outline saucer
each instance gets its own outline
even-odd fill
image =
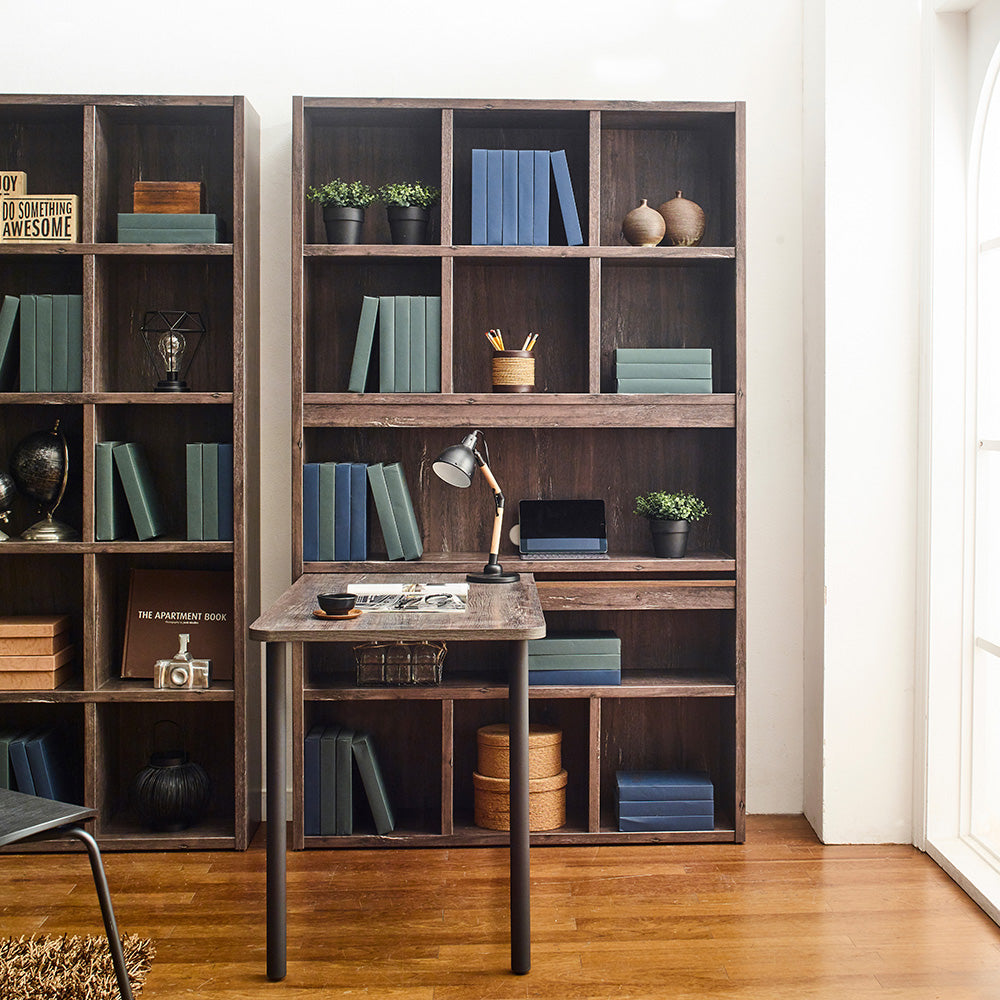
[[[319,609],[313,609],[313,617],[325,620],[346,620],[355,618],[361,615],[362,610],[358,608],[354,608],[344,613],[338,614],[327,613]]]

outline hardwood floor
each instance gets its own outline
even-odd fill
[[[905,846],[822,846],[801,817],[750,817],[745,845],[540,848],[532,851],[533,969],[523,978],[508,973],[507,853],[502,849],[299,852],[289,855],[289,975],[283,983],[268,983],[264,975],[264,851],[260,834],[247,853],[109,854],[104,858],[121,931],[154,938],[158,949],[142,998],[351,998],[366,996],[389,1000],[507,1000],[511,998],[678,1000],[693,998],[857,1000],[996,1000],[1000,995],[1000,931],[928,857]],[[66,855],[0,855],[0,924],[3,934],[101,933],[99,912],[85,857]]]

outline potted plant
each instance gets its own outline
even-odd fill
[[[393,243],[414,245],[425,243],[431,208],[439,203],[441,191],[438,187],[423,184],[419,182],[384,183],[376,192],[377,199],[385,204]]]
[[[307,194],[308,198],[319,203],[322,207],[328,242],[338,244],[351,244],[360,242],[361,231],[365,216],[365,208],[376,200],[375,191],[361,180],[347,181],[340,178],[335,178],[318,187],[310,187]]]
[[[689,493],[682,491],[670,493],[662,491],[654,491],[636,498],[634,513],[649,520],[653,539],[654,553],[660,557],[679,558],[685,555],[689,525],[708,515],[710,511],[704,501]]]

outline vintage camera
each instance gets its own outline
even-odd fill
[[[189,634],[179,634],[180,648],[173,658],[157,660],[154,665],[153,683],[155,688],[188,689],[205,689],[209,687],[210,660],[193,658],[188,651]]]

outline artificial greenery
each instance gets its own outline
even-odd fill
[[[360,180],[346,181],[340,178],[335,178],[318,187],[309,187],[308,198],[323,205],[356,208],[364,208],[376,201],[376,192],[367,184]]]
[[[693,523],[710,514],[710,510],[702,499],[683,491],[671,493],[660,491],[654,491],[636,498],[634,513],[650,520],[685,520]]]
[[[383,203],[388,207],[414,207],[428,209],[439,203],[441,191],[438,187],[423,184],[419,182],[404,182],[402,183],[387,183],[378,188],[375,193],[377,200]]]

